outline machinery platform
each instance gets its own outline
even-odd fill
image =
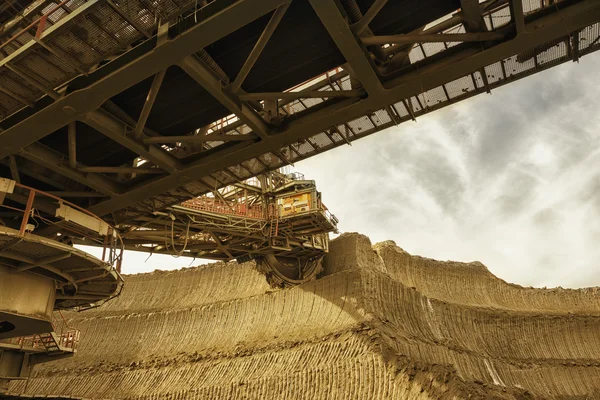
[[[113,266],[75,247],[27,232],[22,237],[17,230],[0,226],[0,269],[6,273],[12,275],[27,271],[32,274],[49,278],[57,282],[55,310],[77,307],[82,307],[108,299],[118,294],[123,283],[119,274]]]
[[[116,230],[101,219],[71,203],[51,194],[25,186],[12,180],[0,179],[0,388],[9,380],[28,378],[34,365],[74,355],[79,339],[79,331],[70,327],[62,317],[61,310],[78,310],[95,307],[119,295],[124,281],[118,271],[122,257],[121,239]],[[76,238],[104,244],[104,254],[102,260],[74,247],[73,242]],[[19,208],[18,199],[25,199],[25,208]]]

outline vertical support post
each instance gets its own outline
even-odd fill
[[[24,235],[29,218],[33,204],[33,203],[35,196],[35,191],[30,189],[30,190],[23,218],[20,228],[19,233],[20,237]]]
[[[278,102],[277,98],[272,100],[265,100],[264,103],[264,110],[265,110],[267,114],[265,120],[268,122],[277,117],[279,112],[278,107]]]
[[[143,132],[147,121],[151,111],[154,104],[163,81],[166,74],[166,70],[162,70],[155,74],[153,81],[142,110],[138,121],[134,131],[134,137],[138,139],[141,138]]]
[[[71,169],[76,169],[77,165],[76,156],[76,122],[71,122],[68,126],[68,147],[69,165]]]
[[[120,257],[117,261],[116,269],[118,273],[121,273],[122,261],[122,260]]]
[[[515,24],[517,33],[518,34],[524,33],[525,29],[525,25],[523,5],[523,0],[510,0],[510,6],[512,19]]]
[[[40,39],[41,36],[45,28],[46,22],[47,22],[48,14],[45,14],[40,18],[38,26],[35,37],[36,39]]]
[[[108,235],[106,235],[104,239],[103,248],[102,257],[102,261],[105,261],[106,259],[106,252],[108,244]]]
[[[17,166],[16,158],[14,155],[10,155],[9,158],[9,166],[11,174],[12,179],[17,183],[21,183],[20,176],[18,169],[18,164]]]
[[[579,62],[579,57],[580,37],[579,32],[581,31],[577,31],[573,33],[572,38],[572,46],[573,52],[572,57],[574,62]]]

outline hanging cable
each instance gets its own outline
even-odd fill
[[[186,231],[184,243],[182,250],[180,251],[177,250],[175,245],[174,236],[174,220],[172,220],[171,223],[171,238],[173,250],[179,255],[183,254],[187,247],[188,242],[189,234],[190,221],[189,220],[186,227]]]

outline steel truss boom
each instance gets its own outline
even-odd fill
[[[74,92],[57,100],[28,118],[1,133],[0,140],[7,145],[0,147],[0,159],[5,157],[59,129],[74,121],[85,121],[88,113],[95,111],[109,98],[116,95],[125,89],[157,73],[181,62],[187,57],[284,4],[289,2],[284,0],[262,0],[258,1],[240,0],[220,10],[178,36],[159,45],[143,56],[127,64],[86,88]],[[214,2],[216,7],[221,2]]]
[[[83,88],[59,97],[27,118],[9,127],[0,134],[0,159],[17,154],[111,197],[90,207],[95,214],[104,215],[133,206],[151,198],[204,178],[215,181],[210,175],[222,171],[226,176],[235,175],[229,168],[237,164],[251,173],[242,163],[253,158],[267,168],[260,157],[270,152],[287,164],[291,156],[281,153],[284,147],[300,156],[292,145],[303,142],[318,152],[322,148],[309,139],[323,131],[333,146],[337,145],[331,135],[335,130],[345,142],[350,142],[339,130],[349,122],[364,116],[370,119],[377,110],[387,109],[391,120],[381,126],[390,126],[401,119],[393,105],[401,102],[413,119],[417,113],[410,99],[437,88],[446,93],[448,103],[452,102],[444,84],[469,76],[476,89],[475,74],[479,75],[486,92],[492,89],[484,68],[510,57],[524,54],[565,39],[600,20],[600,2],[593,0],[565,0],[557,6],[524,16],[518,0],[510,2],[513,18],[511,23],[499,29],[486,30],[482,15],[483,5],[473,0],[462,0],[463,11],[452,17],[452,22],[463,21],[466,33],[447,33],[445,29],[423,29],[409,34],[388,36],[361,36],[377,13],[387,2],[378,0],[358,24],[349,25],[343,10],[336,0],[310,0],[311,5],[346,61],[342,76],[350,75],[354,81],[350,90],[344,88],[334,89],[335,79],[331,84],[331,90],[311,87],[280,93],[247,93],[238,91],[282,17],[292,0],[231,0],[208,4],[214,11],[189,29],[154,42],[150,50]],[[212,132],[186,136],[144,136],[144,127],[166,70],[171,66],[178,66],[236,117],[231,126],[242,126],[238,135],[214,127]],[[101,174],[102,169],[80,165],[73,152],[71,168],[53,154],[50,163],[38,154],[52,154],[35,141],[75,121],[83,122],[149,162],[141,172],[165,174],[123,187]],[[237,78],[229,87],[199,53],[199,51],[270,12],[271,20]],[[397,51],[406,59],[412,49],[423,42],[443,42],[458,41],[463,43],[425,61],[416,68],[412,64],[390,72],[379,67],[365,46],[398,43],[382,50],[392,55]],[[144,80],[158,74],[136,127],[101,108],[107,99]],[[209,141],[226,143],[189,161],[181,160],[159,144],[178,142],[203,145]],[[265,111],[274,104],[275,113],[284,109],[287,104],[310,98],[329,99],[320,105],[286,119],[279,115],[265,117]],[[580,55],[576,42],[571,51],[574,59]],[[114,167],[123,171],[133,171],[133,166]],[[452,27],[448,22],[442,22],[442,26]]]
[[[593,2],[582,2],[532,22],[526,31],[512,39],[487,49],[469,48],[450,56],[441,66],[434,63],[417,71],[411,72],[385,83],[384,89],[376,91],[365,99],[350,98],[337,102],[289,123],[289,127],[285,132],[269,136],[258,142],[238,148],[225,150],[221,153],[212,154],[189,164],[186,168],[149,183],[139,188],[117,196],[93,207],[93,212],[102,215],[136,203],[149,196],[157,195],[169,189],[190,181],[196,176],[205,176],[227,167],[309,137],[334,125],[340,124],[403,99],[414,96],[479,70],[499,60],[524,52],[553,40],[563,37],[566,32],[573,32],[600,20],[600,4]]]

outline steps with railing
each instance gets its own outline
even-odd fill
[[[270,224],[270,232],[269,236],[272,237],[274,237],[278,235],[279,222],[279,218],[275,217],[271,219]]]
[[[52,324],[55,331],[35,334],[34,335],[10,338],[5,341],[7,344],[18,346],[20,350],[41,353],[45,353],[49,355],[61,355],[71,353],[75,353],[80,337],[80,331],[69,326],[61,311],[59,313],[60,319],[55,315]]]

